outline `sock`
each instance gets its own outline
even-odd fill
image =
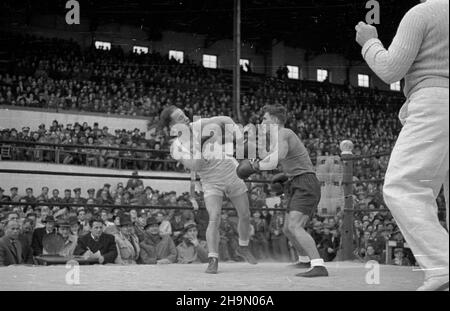
[[[307,256],[299,256],[298,258],[298,262],[301,263],[310,263],[311,261],[309,257]]]
[[[239,246],[248,246],[249,245],[249,241],[244,241],[240,239],[239,240]]]
[[[218,253],[208,253],[208,258],[214,257],[215,258],[219,258],[219,257]]]
[[[320,259],[315,259],[311,260],[311,267],[320,266],[324,266],[324,262],[322,258],[318,258]]]

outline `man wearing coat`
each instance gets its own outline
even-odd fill
[[[20,226],[17,221],[8,221],[5,228],[5,234],[0,240],[0,266],[5,266],[21,264],[23,263],[22,248],[20,241],[19,242]]]
[[[117,250],[114,236],[109,234],[103,233],[103,221],[99,218],[93,218],[89,221],[90,229],[90,233],[83,236],[79,237],[76,248],[75,247],[74,255],[86,255],[91,258],[98,258],[98,262],[101,264],[114,263],[118,254],[117,255]],[[99,252],[99,256],[93,255]]]
[[[39,256],[43,254],[43,241],[45,237],[52,234],[56,234],[55,227],[55,220],[53,216],[48,216],[41,222],[45,224],[45,228],[38,228],[34,230],[32,238],[32,242],[31,246],[33,250],[33,256]]]
[[[118,255],[115,261],[116,264],[128,265],[131,264],[136,264],[139,257],[140,251],[139,240],[136,234],[133,233],[133,224],[130,218],[131,217],[123,216],[120,220],[119,232],[114,235],[117,248]]]

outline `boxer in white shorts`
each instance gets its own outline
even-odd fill
[[[203,138],[200,148],[202,157],[194,157],[195,144],[190,142],[191,136],[195,139],[196,133],[193,129],[195,123],[191,123],[183,111],[174,105],[164,109],[160,117],[161,126],[174,129],[176,125],[189,127],[190,133],[189,137],[178,136],[171,144],[171,156],[187,168],[198,173],[203,188],[205,204],[209,215],[209,222],[206,234],[208,249],[209,264],[206,273],[214,274],[218,272],[219,243],[220,239],[219,228],[224,195],[230,199],[237,211],[239,219],[238,227],[239,239],[238,255],[253,265],[257,263],[248,246],[250,237],[250,210],[246,184],[236,175],[237,160],[230,156],[214,157],[212,153],[208,153],[212,144],[215,150],[222,150],[221,143],[210,141],[204,142],[208,139]],[[213,124],[222,127],[226,124],[235,124],[230,117],[214,117],[196,121],[200,129],[205,126]]]

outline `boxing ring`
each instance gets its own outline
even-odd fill
[[[261,262],[256,265],[238,262],[221,262],[219,275],[204,274],[205,264],[133,265],[80,265],[70,260],[66,264],[42,266],[28,265],[0,267],[0,290],[14,291],[81,290],[186,291],[382,291],[390,290],[407,291],[416,289],[423,283],[423,271],[414,267],[402,267],[390,265],[380,265],[374,262],[363,263],[354,261],[353,230],[353,214],[359,210],[353,208],[353,163],[363,157],[352,155],[352,142],[341,143],[343,167],[343,183],[345,200],[344,217],[341,232],[341,248],[338,253],[337,261],[325,263],[330,277],[308,279],[294,276],[302,270],[291,267],[285,262]],[[13,170],[0,169],[0,174],[10,173],[23,174],[119,178],[158,179],[158,177],[117,174],[104,174],[60,172]],[[165,206],[113,205],[95,204],[99,209],[108,208],[139,209],[160,209],[189,210],[193,207]],[[86,206],[85,204],[53,203],[26,203],[30,205],[73,207]],[[192,184],[197,181],[195,174],[191,174],[191,178],[174,177],[173,180],[190,180]],[[267,180],[246,180],[247,183],[271,183]],[[355,183],[369,182],[382,183],[384,180],[364,180]],[[286,211],[281,208],[263,208],[267,211]],[[8,202],[8,205],[25,205],[20,202]],[[75,270],[78,274],[78,280],[71,279]],[[364,157],[388,156],[388,153]],[[264,209],[251,207],[252,211]],[[224,210],[235,210],[232,208],[224,208]]]

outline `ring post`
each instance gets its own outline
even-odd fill
[[[344,209],[342,233],[342,260],[353,260],[355,256],[353,254],[353,224],[354,220],[353,207],[353,174],[354,156],[352,151],[353,149],[353,143],[349,140],[343,140],[340,145],[341,152],[341,156],[343,163],[343,174],[344,200]]]

